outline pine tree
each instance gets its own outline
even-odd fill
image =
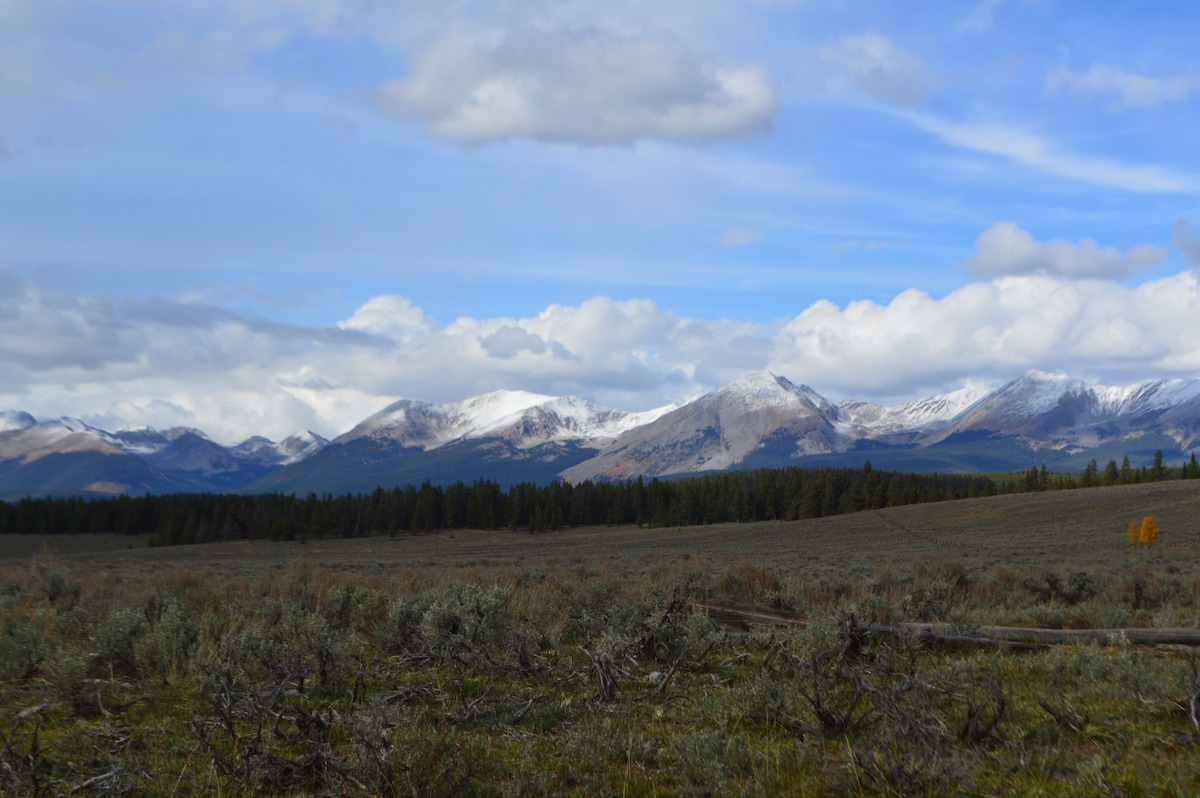
[[[1098,484],[1098,464],[1096,459],[1091,459],[1083,472],[1082,487],[1092,487]]]

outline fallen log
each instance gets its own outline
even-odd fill
[[[1086,643],[1092,642],[1110,645],[1169,645],[1200,646],[1200,628],[1112,628],[1090,629],[1060,629],[990,626],[973,627],[980,636],[1011,642],[1047,644]],[[935,633],[950,627],[940,624],[903,623],[898,625],[903,631],[921,634],[927,629]]]
[[[1015,649],[1041,648],[1049,645],[1092,642],[1109,645],[1170,646],[1200,647],[1200,628],[1141,628],[1063,629],[994,626],[970,627],[970,634],[963,634],[961,628],[945,624],[904,622],[887,625],[858,624],[859,629],[870,634],[911,635],[921,640],[952,645],[1005,647]],[[773,608],[725,600],[695,602],[696,609],[705,613],[719,625],[734,632],[745,632],[754,626],[803,627],[809,622],[806,615]]]
[[[724,628],[739,632],[748,632],[751,626],[804,626],[807,622],[807,617],[797,613],[774,608],[737,602],[730,600],[711,600],[696,603],[696,607],[704,611],[715,622]]]

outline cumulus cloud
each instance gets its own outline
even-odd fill
[[[1094,239],[1086,238],[1076,243],[1060,239],[1043,242],[1036,241],[1030,233],[1010,221],[1000,221],[981,233],[976,240],[976,252],[964,263],[971,273],[979,277],[995,277],[1008,275],[1046,274],[1067,278],[1098,279],[1119,279],[1128,277],[1137,271],[1158,264],[1165,259],[1166,253],[1162,248],[1150,245],[1140,245],[1124,252],[1112,247],[1101,247]]]
[[[1200,90],[1200,77],[1190,77],[1154,78],[1096,63],[1091,65],[1086,73],[1077,73],[1065,65],[1059,65],[1048,74],[1045,83],[1045,90],[1051,94],[1067,91],[1075,95],[1116,95],[1117,99],[1113,109],[1142,108],[1152,108],[1170,102],[1183,101]]]
[[[410,73],[382,84],[377,93],[378,104],[386,110],[417,119],[434,135],[466,144],[512,138],[592,145],[626,145],[642,139],[697,140],[730,138],[765,130],[772,122],[777,100],[764,72],[754,65],[733,64],[699,54],[678,39],[667,35],[627,34],[594,27],[565,30],[514,29],[451,30],[427,43],[413,58]]]
[[[582,396],[627,410],[687,399],[752,369],[766,367],[836,398],[913,398],[973,378],[1003,380],[1031,368],[1066,369],[1116,380],[1195,374],[1200,368],[1200,343],[1177,332],[1191,325],[1200,296],[1195,270],[1132,287],[1101,280],[1073,280],[1054,274],[1007,275],[964,287],[940,299],[914,289],[886,304],[859,300],[843,307],[822,300],[777,325],[678,317],[649,301],[594,298],[575,306],[552,305],[532,318],[463,318],[441,327],[403,296],[373,298],[337,327],[295,327],[192,304],[123,301],[40,289],[0,271],[0,404],[43,416],[75,415],[111,428],[126,424],[194,425],[227,442],[262,433],[277,439],[304,428],[334,436],[399,397],[445,402],[504,387]]]
[[[888,38],[875,32],[841,37],[837,44],[821,48],[817,54],[823,62],[843,68],[858,89],[865,93],[896,104],[909,105],[916,103],[923,95],[925,79],[923,67],[915,57],[898,47]]]
[[[1092,374],[1120,382],[1156,376],[1195,376],[1200,368],[1200,344],[1177,333],[1188,326],[1200,301],[1200,284],[1192,271],[1133,287],[1111,282],[1066,280],[1051,276],[1014,276],[968,285],[938,300],[916,289],[904,292],[886,305],[868,301],[853,302],[842,309],[830,302],[818,302],[791,320],[777,337],[771,367],[794,379],[803,379],[823,391],[852,396],[874,395],[910,398],[921,393],[916,386],[959,385],[965,378],[1008,379],[1032,368],[1064,369],[1079,374]]]
[[[434,320],[413,304],[408,298],[398,295],[382,295],[373,298],[356,310],[349,319],[338,322],[338,327],[349,330],[356,330],[404,342],[431,331],[435,325]]]
[[[479,339],[480,345],[492,357],[506,360],[510,360],[526,353],[536,356],[550,351],[554,357],[563,360],[570,360],[573,356],[560,342],[554,341],[548,344],[543,338],[522,328],[513,326],[505,326]]]
[[[297,327],[203,305],[162,300],[139,302],[45,290],[0,270],[0,407],[27,408],[40,417],[71,415],[111,427],[132,424],[197,426],[223,441],[237,441],[256,433],[279,439],[306,427],[326,436],[342,433],[366,416],[400,397],[445,402],[504,387],[583,396],[624,409],[642,409],[678,400],[765,363],[764,331],[753,323],[681,319],[645,300],[618,301],[598,296],[577,306],[552,305],[532,318],[463,318],[441,327],[405,297],[390,295],[371,299],[335,327]]]

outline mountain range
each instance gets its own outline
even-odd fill
[[[992,471],[1022,469],[1043,463],[1065,470],[1083,468],[1088,461],[1129,458],[1134,465],[1148,464],[1159,449],[1168,462],[1177,462],[1200,448],[1200,380],[1156,380],[1123,387],[1092,385],[1064,375],[1033,371],[995,390],[967,389],[891,406],[849,400],[834,404],[812,389],[767,372],[755,372],[686,403],[633,413],[601,407],[582,399],[503,390],[444,405],[405,400],[394,403],[331,441],[306,431],[276,443],[260,436],[227,446],[192,428],[100,430],[72,417],[40,421],[22,411],[0,412],[0,499],[34,495],[104,495],[179,492],[357,492],[429,481],[441,484],[485,478],[500,482],[607,479],[680,475],[718,470],[795,465],[861,466],[868,458],[877,467],[915,471]]]

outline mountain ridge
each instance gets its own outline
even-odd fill
[[[396,481],[503,479],[509,482],[668,476],[762,466],[860,464],[866,458],[912,470],[1012,470],[1043,461],[1074,466],[1092,450],[1099,456],[1124,449],[1135,458],[1146,459],[1151,442],[1173,460],[1185,458],[1200,445],[1200,379],[1155,379],[1123,386],[1094,385],[1059,373],[1031,371],[991,391],[975,386],[888,406],[848,399],[835,404],[811,388],[767,371],[754,371],[687,402],[635,413],[611,409],[580,399],[504,389],[441,405],[402,398],[331,440],[306,431],[276,443],[258,435],[234,445],[218,444],[199,429],[134,427],[107,432],[74,418],[39,420],[25,411],[0,412],[0,498],[48,491],[100,495],[126,492],[370,490]],[[57,470],[36,462],[53,454]]]

